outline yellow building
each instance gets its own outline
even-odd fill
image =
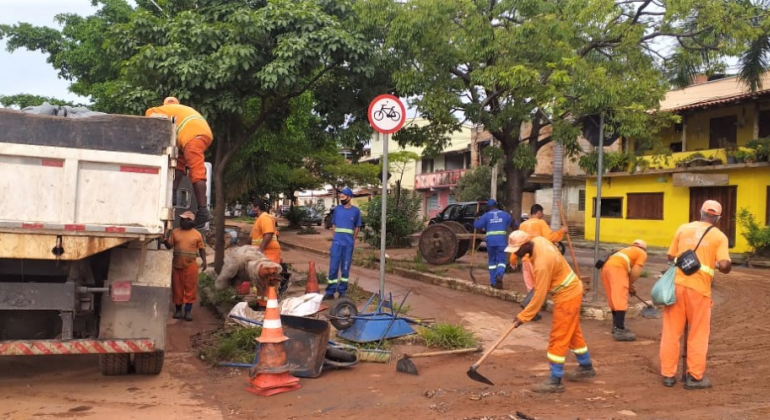
[[[754,215],[759,223],[770,224],[768,192],[770,184],[770,165],[760,152],[752,157],[752,149],[744,147],[752,140],[770,137],[770,73],[766,73],[763,82],[764,90],[752,93],[734,77],[707,82],[702,81],[686,88],[669,92],[661,105],[661,109],[681,116],[681,122],[660,132],[662,144],[672,150],[671,154],[653,156],[651,152],[636,152],[640,159],[634,171],[608,172],[603,176],[601,229],[600,240],[604,242],[630,243],[637,238],[645,239],[649,245],[668,247],[678,226],[698,219],[701,203],[709,198],[719,201],[723,207],[723,216],[718,226],[730,239],[730,252],[737,253],[752,251],[743,236],[743,231],[736,219],[736,213],[745,207]],[[595,236],[595,200],[597,187],[595,175],[586,180],[586,216],[585,225],[586,239],[593,240]]]

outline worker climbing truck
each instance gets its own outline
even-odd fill
[[[163,367],[173,254],[159,246],[166,231],[172,227],[174,216],[172,185],[177,152],[172,121],[159,119],[105,114],[81,118],[41,115],[0,109],[0,356],[24,356],[98,354],[101,372],[106,375],[159,373]]]

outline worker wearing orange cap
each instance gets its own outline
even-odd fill
[[[731,269],[731,262],[728,250],[728,240],[725,234],[715,227],[722,215],[722,205],[716,201],[708,200],[703,203],[700,213],[700,220],[679,226],[668,252],[669,261],[674,261],[688,250],[694,250],[701,267],[689,276],[677,267],[674,281],[676,302],[664,308],[662,334],[660,347],[661,370],[664,386],[671,387],[675,385],[678,360],[680,355],[680,339],[686,326],[688,330],[686,336],[686,355],[687,375],[684,387],[688,389],[703,389],[711,387],[710,380],[704,376],[710,331],[711,308],[713,304],[711,297],[711,285],[716,269],[723,273],[729,273]]]
[[[172,294],[173,302],[176,308],[173,318],[182,319],[182,307],[184,303],[184,320],[189,321],[193,320],[191,313],[193,303],[197,301],[198,272],[197,257],[200,256],[202,260],[202,271],[207,268],[205,248],[201,234],[195,228],[195,216],[192,212],[188,211],[180,215],[180,227],[173,230],[164,244],[168,250],[173,247]]]
[[[636,292],[633,284],[638,280],[647,259],[647,246],[644,240],[638,239],[633,242],[632,246],[624,248],[610,256],[603,265],[601,271],[601,277],[603,282],[608,303],[613,315],[613,323],[612,336],[617,341],[635,341],[636,335],[625,327],[625,317],[628,306],[629,295],[634,295]]]
[[[207,205],[207,193],[205,161],[204,153],[211,144],[213,137],[211,129],[205,119],[193,108],[180,104],[177,98],[169,97],[164,100],[164,106],[150,108],[146,111],[145,116],[159,116],[167,118],[174,118],[176,127],[177,146],[182,152],[177,160],[176,175],[174,182],[174,189],[176,190],[187,166],[189,170],[189,175],[195,193],[198,206],[195,222],[198,227],[213,219]]]
[[[516,317],[514,323],[517,327],[533,319],[540,309],[550,292],[554,304],[552,325],[547,352],[550,368],[550,375],[546,382],[532,388],[532,392],[555,393],[564,391],[562,380],[567,353],[570,349],[577,358],[579,365],[575,371],[566,374],[566,379],[576,381],[587,379],[596,376],[579,321],[584,286],[554,244],[549,239],[542,237],[532,237],[524,231],[518,230],[509,235],[506,252],[515,253],[520,259],[528,255],[532,264],[535,278],[534,294],[528,305]]]

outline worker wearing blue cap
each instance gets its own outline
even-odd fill
[[[328,285],[325,292],[324,300],[334,299],[335,292],[339,293],[340,298],[345,297],[348,287],[349,273],[354,249],[355,241],[362,223],[360,210],[351,204],[353,193],[351,189],[346,187],[340,191],[339,198],[341,205],[335,207],[332,219],[334,233],[330,253],[330,266],[328,280]],[[341,277],[337,278],[340,271]]]
[[[474,229],[483,229],[486,233],[486,237],[485,241],[488,255],[488,264],[491,286],[496,289],[503,289],[503,278],[507,263],[505,252],[505,247],[507,246],[508,228],[514,228],[513,219],[507,212],[500,210],[498,203],[493,199],[487,200],[487,207],[488,211],[474,222]]]

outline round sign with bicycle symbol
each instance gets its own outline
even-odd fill
[[[369,121],[372,127],[377,131],[383,134],[389,134],[394,133],[403,127],[405,120],[406,109],[401,101],[395,96],[388,94],[384,94],[376,97],[369,105],[368,114]]]

